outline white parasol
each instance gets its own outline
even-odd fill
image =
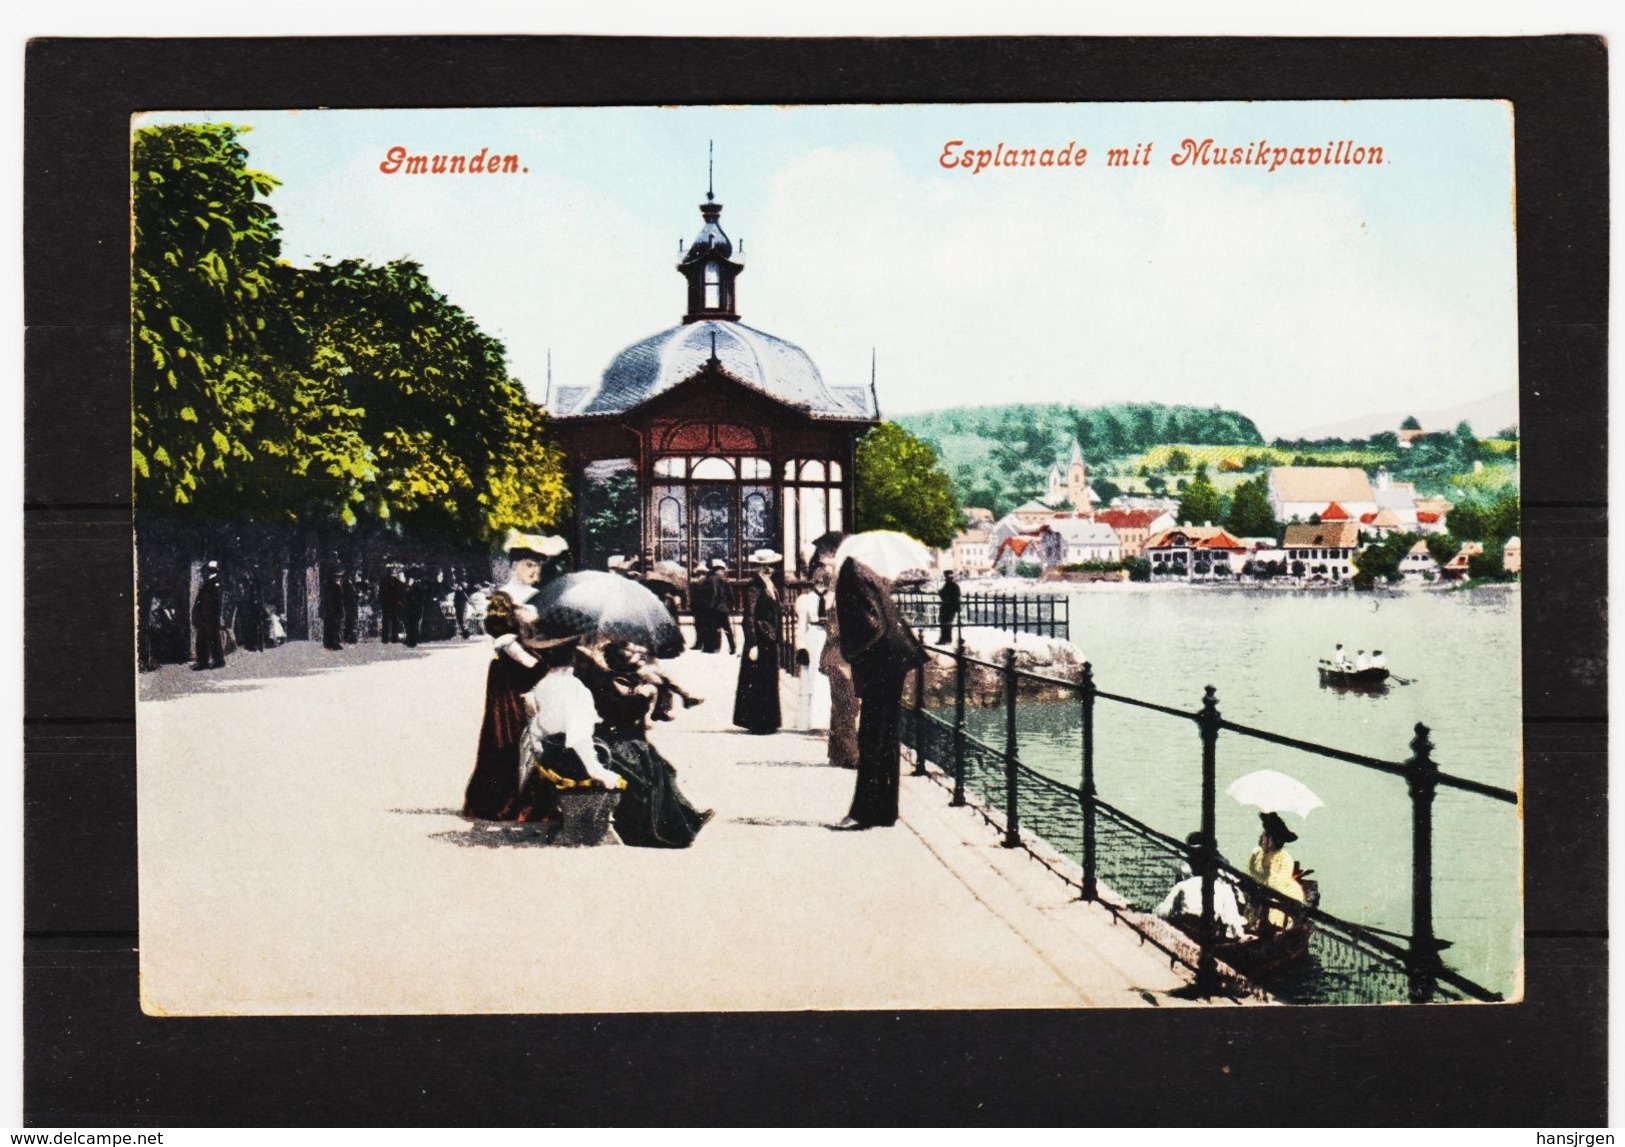
[[[929,548],[914,538],[899,531],[876,530],[851,535],[842,540],[834,555],[832,566],[837,572],[848,558],[855,559],[886,579],[894,579],[907,570],[929,568],[933,555]]]
[[[1254,806],[1265,812],[1290,812],[1305,818],[1315,808],[1324,807],[1324,802],[1303,783],[1285,774],[1272,770],[1259,770],[1239,778],[1227,787],[1226,792],[1241,804]]]

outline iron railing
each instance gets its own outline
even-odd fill
[[[1291,1002],[1420,1002],[1465,999],[1496,1001],[1503,997],[1444,965],[1439,952],[1450,945],[1434,935],[1432,913],[1432,803],[1441,786],[1516,805],[1516,792],[1439,771],[1426,726],[1417,724],[1408,761],[1392,762],[1291,738],[1222,719],[1213,687],[1206,688],[1200,710],[1189,711],[1099,690],[1087,662],[1078,681],[1070,681],[1015,668],[1013,648],[1000,665],[968,656],[961,637],[954,648],[928,645],[928,654],[954,662],[952,719],[924,707],[924,673],[916,673],[910,718],[903,722],[904,741],[914,752],[916,774],[927,774],[927,763],[937,766],[936,778],[951,785],[955,806],[974,795],[985,818],[1003,830],[1005,847],[1024,847],[1048,863],[1044,852],[1058,853],[1077,866],[1076,872],[1050,865],[1079,890],[1081,899],[1098,903],[1195,972],[1196,990],[1204,995],[1254,988]],[[1220,860],[1215,839],[1216,761],[1220,736],[1225,733],[1259,740],[1406,779],[1412,810],[1412,917],[1409,936],[1341,918],[1317,907],[1283,897]],[[1193,848],[1100,799],[1094,786],[1095,709],[1101,701],[1151,711],[1196,725],[1202,752],[1201,845]],[[1080,783],[1075,787],[1038,772],[1021,760],[1016,715],[1019,682],[1067,689],[1079,699]],[[1255,919],[1277,909],[1302,927],[1289,930],[1306,948],[1269,966],[1238,968],[1243,953],[1225,944],[1214,921],[1214,893],[1219,880],[1233,881],[1243,893]],[[988,744],[966,732],[966,681],[971,664],[994,670],[1000,675],[1005,713],[1003,747]],[[1190,937],[1153,923],[1151,913],[1169,890],[1181,859],[1202,879],[1202,913]]]
[[[1024,594],[962,593],[959,610],[949,626],[956,637],[966,627],[985,627],[1070,640],[1069,598],[1059,594]],[[939,594],[915,591],[894,593],[894,599],[906,620],[929,636],[941,632],[941,600]]]

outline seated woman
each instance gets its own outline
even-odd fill
[[[1307,900],[1306,891],[1297,874],[1297,867],[1284,846],[1298,839],[1276,812],[1260,813],[1262,829],[1257,848],[1250,855],[1247,866],[1247,875],[1285,900],[1302,903]],[[1267,906],[1271,898],[1260,895],[1248,895],[1248,921],[1257,932],[1279,931],[1296,925],[1296,917],[1281,906]]]
[[[514,819],[525,822],[557,820],[558,794],[565,790],[599,788],[612,791],[625,787],[626,781],[601,761],[593,733],[599,717],[591,694],[574,673],[577,637],[528,641],[529,648],[539,654],[546,673],[526,697],[526,706],[531,712],[520,751],[522,774]]]
[[[617,640],[605,646],[601,663],[583,650],[577,657],[577,670],[593,698],[598,712],[597,737],[608,746],[611,766],[627,783],[613,814],[616,831],[624,844],[638,847],[687,848],[714,812],[696,810],[677,787],[675,767],[648,742],[646,722],[661,686],[645,678],[647,663],[640,648]]]

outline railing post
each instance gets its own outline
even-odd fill
[[[930,655],[926,654],[914,671],[914,748],[915,764],[912,776],[927,776],[924,751],[925,724],[923,714],[924,688],[924,679]]]
[[[1216,748],[1220,727],[1215,688],[1209,684],[1205,691],[1199,722],[1202,745],[1202,786],[1200,875],[1202,879],[1202,906],[1199,936],[1200,948],[1196,978],[1196,992],[1204,997],[1214,994],[1219,987],[1214,949],[1215,943],[1214,902],[1217,848],[1215,834],[1216,776]]]
[[[1433,933],[1432,902],[1432,807],[1437,787],[1438,767],[1431,757],[1433,747],[1426,724],[1417,723],[1411,747],[1414,753],[1407,763],[1407,781],[1412,805],[1413,831],[1412,925],[1408,966],[1411,1002],[1422,1003],[1432,999],[1435,991],[1439,948]]]
[[[1094,901],[1097,897],[1097,869],[1096,842],[1093,714],[1095,702],[1095,687],[1091,663],[1084,662],[1080,691],[1082,727],[1082,771],[1081,798],[1083,825],[1083,874],[1081,898],[1086,901]]]
[[[1006,652],[1004,672],[1006,711],[1005,773],[1006,777],[1006,832],[1003,846],[1009,848],[1020,846],[1017,771],[1017,737],[1016,724],[1017,680],[1015,670],[1016,651],[1013,644]]]
[[[953,734],[954,784],[951,806],[963,806],[965,802],[965,782],[964,753],[966,692],[968,663],[966,657],[962,630],[958,636],[955,657],[955,701]]]

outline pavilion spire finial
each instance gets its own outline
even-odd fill
[[[714,202],[714,140],[708,140],[708,175],[707,202]]]
[[[872,345],[871,350],[871,397],[874,408],[875,418],[879,418],[880,412],[877,389],[877,349]]]

